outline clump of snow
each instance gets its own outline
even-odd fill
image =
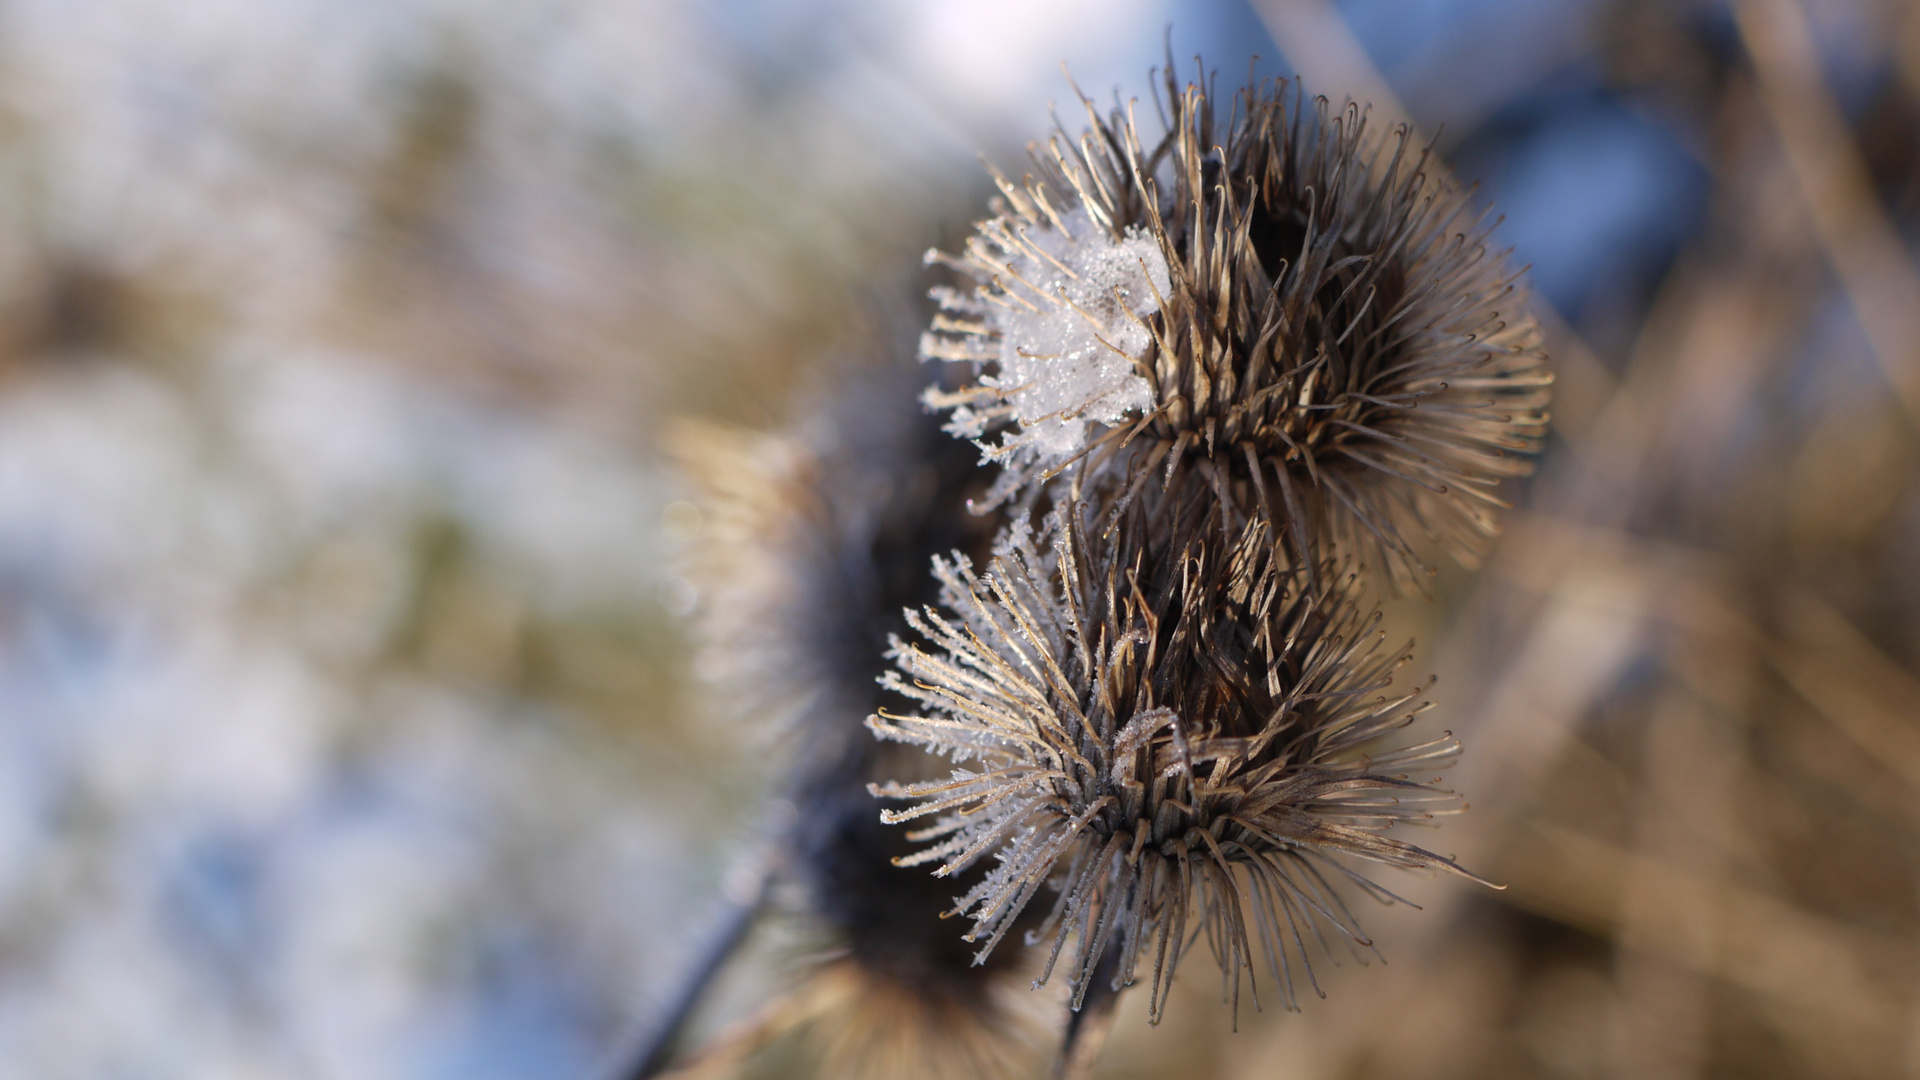
[[[984,283],[973,295],[935,289],[943,310],[961,318],[936,322],[936,329],[963,337],[924,336],[922,357],[997,362],[997,373],[979,378],[981,394],[931,395],[930,402],[953,410],[949,431],[980,440],[1001,419],[1015,423],[996,446],[981,443],[988,456],[1010,466],[996,484],[992,502],[1030,481],[1035,467],[1045,470],[1086,448],[1091,424],[1110,425],[1154,406],[1152,389],[1134,365],[1152,344],[1145,321],[1171,291],[1167,261],[1154,238],[1135,228],[1116,240],[1079,205],[1053,223],[1006,217],[986,224],[971,244],[963,266]]]
[[[1149,383],[1135,372],[1133,359],[1146,351],[1151,337],[1142,320],[1157,311],[1157,298],[1170,292],[1168,267],[1156,241],[1134,229],[1117,243],[1092,221],[1083,206],[1064,216],[1065,230],[1039,226],[1021,229],[1007,261],[1019,280],[1007,283],[1009,304],[995,313],[994,323],[1001,333],[999,374],[980,380],[1001,392],[1022,427],[1017,440],[1041,457],[1058,461],[1085,447],[1088,421],[1111,425],[1130,412],[1152,407]]]

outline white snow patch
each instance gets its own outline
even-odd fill
[[[1117,243],[1091,220],[1084,207],[1076,207],[1061,219],[1067,231],[1046,227],[1024,229],[1023,240],[1043,254],[1014,249],[1007,262],[1031,289],[1010,282],[1010,304],[995,313],[994,326],[1002,332],[998,375],[983,378],[981,382],[1001,392],[1021,426],[1019,434],[1007,439],[1007,450],[1019,445],[1041,460],[1060,461],[1080,451],[1086,445],[1088,421],[1111,425],[1131,411],[1151,409],[1154,399],[1148,382],[1135,372],[1133,360],[1147,350],[1151,336],[1142,321],[1159,310],[1156,298],[1171,292],[1167,263],[1155,239],[1133,228]]]

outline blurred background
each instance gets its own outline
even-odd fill
[[[1443,576],[1437,602],[1398,608],[1468,756],[1450,778],[1473,806],[1430,841],[1510,889],[1392,880],[1426,908],[1371,913],[1390,966],[1329,972],[1303,1015],[1228,1016],[1197,967],[1156,1030],[1128,1005],[1101,1068],[1107,1077],[1920,1077],[1920,182],[1920,6],[1893,0],[1032,0],[567,0],[539,5],[490,0],[12,0],[0,5],[0,1078],[597,1078],[668,989],[764,809],[766,738],[718,708],[686,630],[702,599],[674,567],[704,525],[660,443],[676,415],[772,429],[863,331],[874,297],[923,289],[922,249],[957,243],[986,200],[981,154],[1014,172],[1072,75],[1095,97],[1144,95],[1165,46],[1239,74],[1302,72],[1310,89],[1408,116],[1506,219],[1497,234],[1529,272],[1559,375],[1552,446],[1484,571]],[[712,1031],[780,991],[796,952],[773,929],[725,979],[698,1030]]]

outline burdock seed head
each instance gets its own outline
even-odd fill
[[[1151,515],[1127,514],[1090,549],[1083,524],[1063,507],[1050,515],[1042,541],[1013,528],[983,574],[960,558],[936,564],[943,600],[911,619],[923,643],[894,642],[886,686],[919,704],[916,715],[878,714],[867,722],[879,737],[920,745],[952,759],[950,779],[875,787],[875,794],[915,804],[883,815],[888,822],[932,821],[908,837],[926,846],[902,864],[938,863],[938,875],[954,875],[990,857],[990,872],[955,902],[984,960],[1043,888],[1058,890],[1030,943],[1053,939],[1042,982],[1053,972],[1069,935],[1078,939],[1070,969],[1076,1008],[1108,948],[1118,949],[1115,990],[1151,969],[1151,1016],[1157,1021],[1193,924],[1204,930],[1237,1009],[1242,973],[1252,977],[1257,950],[1290,1009],[1296,968],[1312,978],[1310,955],[1372,947],[1333,885],[1342,879],[1379,900],[1396,897],[1347,865],[1352,860],[1463,872],[1452,861],[1383,832],[1454,808],[1454,796],[1433,786],[1431,772],[1458,751],[1450,736],[1393,750],[1391,738],[1424,710],[1424,686],[1399,694],[1389,688],[1407,653],[1382,651],[1377,619],[1358,606],[1354,576],[1326,566],[1311,585],[1284,564],[1260,520],[1247,523],[1235,543],[1214,545],[1201,535],[1170,551],[1142,530]]]
[[[1385,569],[1399,583],[1428,568],[1416,550],[1423,542],[1471,565],[1495,530],[1498,481],[1526,473],[1544,430],[1549,381],[1536,327],[1501,256],[1488,250],[1488,223],[1403,129],[1377,136],[1356,104],[1335,111],[1282,80],[1251,85],[1232,98],[1224,118],[1202,85],[1179,86],[1170,71],[1155,99],[1166,134],[1145,145],[1131,107],[1104,116],[1082,95],[1091,126],[1076,138],[1062,128],[1030,153],[1035,172],[1019,183],[995,174],[1001,195],[960,256],[928,254],[970,278],[971,288],[934,290],[943,310],[922,340],[922,357],[975,363],[978,376],[956,392],[929,391],[930,403],[953,410],[948,430],[976,440],[1004,468],[993,497],[1027,496],[1070,466],[1086,481],[1207,485],[1235,504],[1240,520],[1261,519],[1304,567],[1335,553]]]

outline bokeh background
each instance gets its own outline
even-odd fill
[[[0,1078],[599,1078],[674,984],[764,811],[770,744],[718,705],[687,628],[702,599],[675,566],[704,523],[660,443],[676,415],[773,429],[870,322],[874,297],[921,289],[920,250],[957,241],[985,203],[980,154],[1014,170],[1073,76],[1095,96],[1142,95],[1166,48],[1239,72],[1304,73],[1310,89],[1410,118],[1505,219],[1497,235],[1527,264],[1560,378],[1552,445],[1489,565],[1394,613],[1439,679],[1437,715],[1469,748],[1452,779],[1473,805],[1433,841],[1509,889],[1399,880],[1426,910],[1372,913],[1390,965],[1322,973],[1330,998],[1229,1026],[1200,963],[1157,1030],[1123,1013],[1103,1077],[1887,1077],[1920,1075],[1920,160],[1920,6],[1895,0],[969,0],[352,0],[12,0],[0,5]],[[800,951],[771,926],[722,980],[694,1027],[701,1038],[780,993]]]

